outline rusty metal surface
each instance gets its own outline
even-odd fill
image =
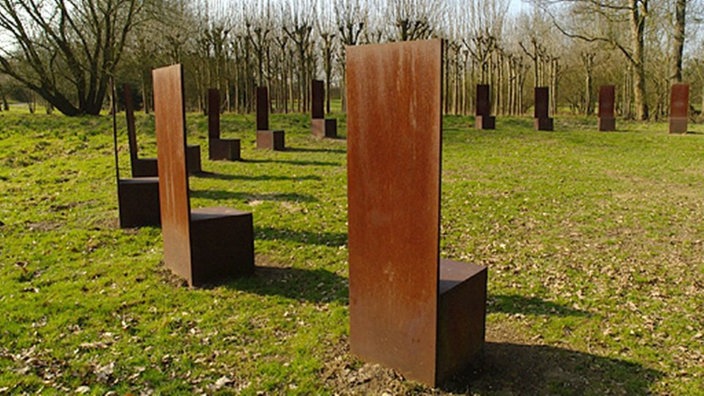
[[[325,95],[324,82],[320,80],[312,80],[311,93],[312,91],[312,119],[322,119],[325,117],[324,112],[324,103]]]
[[[487,283],[487,268],[483,266],[446,260],[441,260],[440,269],[440,288],[438,334],[438,358],[437,377],[439,383],[464,368],[467,364],[480,350],[484,342],[485,334]]]
[[[129,84],[123,84],[123,91],[125,106],[125,111],[128,135],[128,139],[131,163],[134,169],[134,163],[138,157],[138,147],[136,135],[136,130],[134,114],[133,96],[131,88]]]
[[[669,127],[669,133],[686,133],[688,128],[689,95],[689,84],[674,84],[671,88],[670,108]]]
[[[208,133],[209,139],[220,139],[220,94],[218,89],[214,89],[210,88],[212,89],[208,89],[208,104],[207,108],[208,114]]]
[[[201,151],[199,145],[186,145],[186,158],[187,170],[189,174],[197,174],[202,173]]]
[[[350,305],[350,339],[352,352],[365,359],[381,363],[399,370],[407,377],[431,384],[435,382],[439,245],[441,116],[441,40],[347,47],[348,152],[348,193]]]
[[[189,187],[186,163],[185,107],[184,100],[182,68],[180,64],[153,70],[154,102],[155,123],[157,142],[159,185],[159,193],[161,205],[161,218],[164,249],[164,262],[168,268],[192,284],[190,226],[190,206],[188,192]]]
[[[476,84],[476,104],[475,115],[480,116],[491,116],[490,88],[488,84]]]
[[[157,158],[139,158],[138,151],[138,146],[134,113],[133,95],[130,84],[123,84],[123,92],[125,104],[125,110],[130,156],[131,169],[132,177],[156,177],[158,173],[157,166]]]
[[[192,269],[194,286],[219,283],[226,279],[249,275],[254,272],[254,252],[253,219],[252,213],[229,208],[216,207],[192,209],[191,220],[191,229],[193,264]]]
[[[674,84],[671,88],[670,113],[671,117],[688,117],[689,105],[689,84]]]
[[[598,117],[613,118],[615,113],[614,114],[615,94],[615,85],[605,85],[600,87],[599,94]]]
[[[598,122],[599,131],[615,131],[615,113],[614,109],[615,103],[615,85],[605,85],[600,87],[599,95],[598,114],[599,119]]]
[[[553,131],[553,119],[549,117],[549,92],[548,87],[534,87],[534,127],[536,130]]]
[[[534,87],[534,118],[549,118],[549,92],[548,87]]]
[[[261,86],[256,88],[256,127],[257,131],[269,130],[269,106],[268,91],[267,87]]]
[[[282,151],[285,150],[285,135],[284,131],[258,130],[256,133],[256,149],[266,149],[278,151]]]
[[[118,180],[119,223],[121,228],[127,228],[147,226],[156,226],[160,225],[159,185],[158,178],[154,177],[143,177],[139,178],[123,179]]]
[[[220,139],[220,97],[219,90],[215,89],[208,89],[208,127],[209,135],[208,144],[209,160],[240,160],[240,139]]]

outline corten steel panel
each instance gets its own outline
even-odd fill
[[[615,85],[605,85],[600,87],[599,96],[598,113],[598,117],[603,118],[614,118],[615,91]]]
[[[348,214],[350,281],[350,339],[352,352],[363,358],[394,367],[410,378],[430,384],[435,384],[439,242],[441,126],[441,40],[347,47],[348,153]]]
[[[209,139],[209,156],[211,160],[238,160],[241,158],[240,141],[239,139]]]
[[[616,123],[616,119],[613,117],[608,118],[604,117],[600,117],[598,120],[598,125],[599,131],[614,131],[615,129]]]
[[[475,116],[475,129],[491,130],[495,129],[495,117],[493,116],[484,116],[479,115]]]
[[[208,125],[209,139],[220,139],[220,97],[219,90],[215,89],[208,89]]]
[[[490,116],[491,114],[490,89],[489,85],[485,84],[477,84],[476,87],[476,103],[475,116]]]
[[[153,70],[155,126],[156,130],[159,179],[159,191],[161,207],[161,218],[164,249],[164,261],[166,266],[192,284],[190,237],[190,208],[188,196],[188,177],[186,163],[185,109],[184,105],[182,68],[180,64]]]
[[[132,168],[134,169],[136,161],[138,157],[138,146],[136,138],[136,130],[134,114],[133,98],[131,88],[129,84],[123,84],[123,92],[125,104],[126,124],[127,122],[128,139],[131,163]]]
[[[548,131],[552,131],[554,128],[553,118],[534,118],[534,128],[537,130]]]
[[[191,230],[193,262],[193,285],[197,286],[222,282],[223,280],[252,274],[254,270],[254,254],[253,221],[252,213],[229,208],[217,207],[197,208],[192,210],[191,219]]]
[[[670,115],[672,117],[688,117],[689,101],[689,84],[674,84],[671,88]]]
[[[285,135],[284,131],[258,130],[256,133],[256,149],[268,149],[277,151],[281,151],[285,150]]]
[[[319,80],[312,80],[312,119],[320,119],[324,118],[324,102],[325,94],[324,85],[323,81]]]
[[[325,119],[319,119],[313,118],[311,121],[311,125],[312,135],[316,137],[321,138],[325,137],[326,133],[326,126]]]
[[[671,88],[670,113],[669,122],[669,133],[686,133],[688,125],[689,95],[689,84],[674,84]]]
[[[548,118],[549,98],[549,92],[547,87],[534,87],[534,118]]]
[[[129,84],[124,84],[123,89],[125,104],[125,109],[130,155],[131,171],[132,177],[156,177],[158,174],[156,158],[139,158],[134,113],[133,95]]]
[[[160,222],[159,187],[158,178],[154,177],[141,177],[143,178],[121,179],[118,182],[119,222],[121,228],[127,228],[147,226],[158,226]]]
[[[193,174],[197,174],[202,173],[201,158],[201,153],[199,145],[186,145],[186,159],[187,169],[188,173]]]
[[[256,128],[258,131],[269,130],[269,106],[268,91],[267,87],[256,87]]]
[[[485,336],[487,281],[487,268],[479,265],[458,262],[447,260],[441,260],[440,268],[439,299],[438,350],[438,365],[437,372],[438,382],[441,382],[466,366],[469,361],[481,350]]]

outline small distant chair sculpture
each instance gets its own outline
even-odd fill
[[[218,89],[208,89],[208,107],[209,157],[210,160],[240,160],[240,139],[220,139],[220,94]]]
[[[130,153],[131,168],[133,177],[156,177],[158,172],[157,158],[139,158],[134,111],[133,95],[129,84],[124,84],[123,89],[128,136]],[[189,173],[196,174],[202,172],[201,161],[200,146],[196,145],[188,145],[186,150],[189,160]]]
[[[225,279],[252,273],[254,269],[253,220],[251,213],[220,207],[191,209],[189,199],[189,183],[186,169],[188,160],[184,154],[186,145],[183,77],[181,64],[153,70],[153,78],[158,160],[160,184],[159,189],[165,265],[175,273],[185,279],[192,286],[221,282]]]
[[[671,88],[670,113],[669,122],[669,133],[687,133],[688,125],[689,97],[689,84],[674,84]]]
[[[315,137],[322,138],[337,138],[337,119],[325,119],[324,110],[325,90],[323,81],[319,80],[312,80],[312,133]]]
[[[615,99],[615,86],[613,85],[600,86],[598,108],[598,123],[599,131],[615,131],[615,113],[614,109]]]
[[[495,117],[491,115],[491,109],[490,86],[486,84],[478,84],[476,87],[476,99],[475,122],[475,129],[490,130],[495,129]]]
[[[442,41],[433,40],[347,47],[348,155],[348,196],[350,335],[351,351],[363,359],[383,364],[398,370],[408,378],[435,386],[465,367],[484,344],[487,267],[440,259],[440,219],[442,107]]]
[[[117,127],[116,114],[117,110],[115,100],[113,100],[113,130],[114,150],[115,168],[117,184],[119,220],[119,226],[122,228],[130,228],[148,226],[160,226],[160,219],[159,183],[157,177],[136,177],[124,179],[120,177],[118,146],[117,143]],[[135,164],[141,163],[135,161],[131,154],[131,161],[132,173],[133,177],[135,173]],[[113,98],[115,98],[114,84],[113,87]],[[134,141],[130,138],[130,145]],[[156,167],[156,158],[153,163]],[[137,173],[144,170],[142,167]]]
[[[549,92],[548,87],[535,87],[534,92],[534,126],[535,130],[550,131],[554,130],[553,119],[549,117]]]
[[[256,147],[259,149],[267,149],[280,151],[285,150],[285,135],[283,130],[269,130],[269,106],[270,106],[267,87],[256,87],[256,125],[257,129],[256,136]]]

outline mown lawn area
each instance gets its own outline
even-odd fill
[[[190,289],[163,268],[161,233],[159,228],[118,229],[111,117],[68,118],[57,115],[29,115],[2,111],[0,117],[0,394],[305,394],[458,394],[501,395],[524,394],[704,394],[704,126],[692,124],[688,135],[667,135],[667,124],[618,122],[619,132],[595,132],[596,118],[556,118],[556,132],[535,132],[530,118],[498,118],[496,131],[476,131],[469,117],[446,116],[443,152],[442,256],[489,266],[486,349],[469,370],[436,391],[405,380],[393,371],[361,362],[349,353],[346,229],[346,131],[344,115],[338,113],[340,140],[316,140],[310,136],[306,115],[272,115],[272,128],[286,130],[287,152],[255,151],[254,115],[222,115],[223,138],[241,138],[243,162],[208,161],[206,119],[202,114],[188,114],[189,143],[201,144],[205,176],[191,176],[192,207],[227,206],[254,212],[257,275],[210,288]],[[156,156],[152,117],[138,116],[141,156]],[[124,114],[118,115],[120,167],[125,177],[129,172]]]

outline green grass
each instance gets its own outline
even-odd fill
[[[207,289],[188,289],[163,268],[159,228],[118,229],[110,119],[4,113],[0,114],[0,235],[0,392],[63,394],[80,390],[89,394],[158,392],[162,394],[429,393],[433,391],[361,362],[348,353],[345,139],[319,141],[310,137],[307,116],[272,115],[272,128],[286,130],[286,153],[254,150],[254,116],[223,115],[223,137],[243,139],[243,162],[207,161],[206,119],[197,113],[188,115],[189,143],[201,144],[204,169],[215,175],[191,178],[192,206],[229,206],[254,212],[258,276]],[[595,119],[575,118],[556,119],[556,132],[534,132],[531,119],[498,119],[497,131],[475,131],[467,117],[446,116],[443,155],[442,256],[487,265],[490,271],[486,354],[481,363],[443,388],[440,392],[571,394],[699,394],[704,387],[704,199],[704,127],[694,124],[687,136],[666,135],[666,125],[619,122],[618,133],[594,132]],[[138,116],[141,156],[156,155],[152,118]],[[120,117],[120,165],[125,176],[129,168],[124,124]],[[341,135],[345,134],[344,115],[338,114]]]

